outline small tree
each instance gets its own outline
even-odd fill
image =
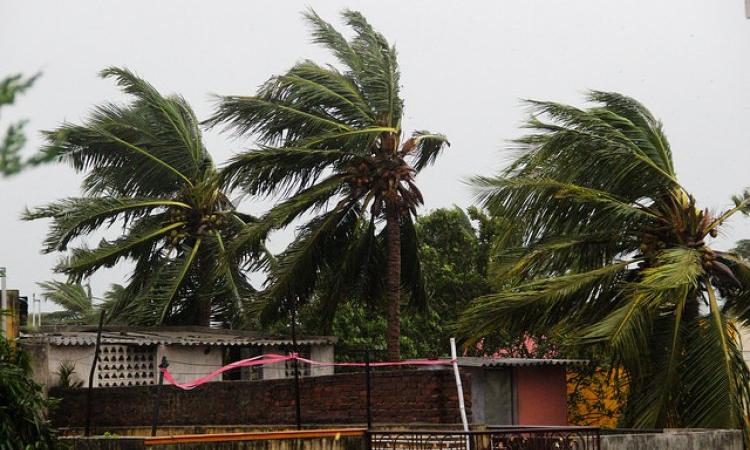
[[[21,152],[27,141],[24,130],[27,120],[22,120],[9,125],[4,134],[0,134],[0,175],[5,176],[13,175],[21,171],[23,167],[36,165],[51,159],[42,153],[24,161],[21,155]],[[0,80],[0,108],[13,104],[17,96],[23,93],[32,86],[40,75],[40,73],[28,78],[24,78],[21,74],[16,74]]]
[[[45,411],[54,404],[45,398],[41,387],[32,380],[28,355],[5,339],[0,337],[0,449],[49,449],[56,448],[56,441],[54,431],[45,417]]]

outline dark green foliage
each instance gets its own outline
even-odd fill
[[[553,333],[567,337],[566,344],[609,356],[611,367],[622,368],[628,388],[628,401],[621,425],[650,428],[669,427],[746,428],[750,375],[743,360],[735,324],[750,320],[750,266],[734,255],[710,249],[708,242],[731,215],[748,208],[750,196],[737,197],[735,207],[717,215],[697,208],[694,198],[679,184],[674,171],[671,151],[660,124],[644,106],[632,99],[615,93],[591,92],[588,99],[596,104],[587,110],[549,102],[530,102],[536,115],[527,122],[532,134],[518,140],[518,158],[497,177],[474,179],[479,198],[492,214],[512,220],[520,244],[497,255],[493,276],[501,287],[500,291],[478,298],[460,319],[463,333],[477,340],[499,329],[515,334],[547,335]]]
[[[743,239],[736,242],[735,247],[730,251],[736,254],[745,260],[750,261],[750,240],[746,239]]]
[[[50,426],[45,417],[45,410],[55,405],[52,401],[45,399],[41,386],[37,385],[31,378],[31,371],[28,355],[4,339],[0,337],[0,450],[37,449],[50,449],[57,448],[54,431]]]
[[[454,323],[473,298],[492,292],[493,288],[487,277],[487,268],[491,266],[491,255],[507,241],[507,220],[491,217],[474,207],[468,208],[468,213],[456,207],[451,209],[438,209],[418,218],[415,227],[419,244],[419,255],[428,300],[426,308],[405,308],[401,319],[402,331],[400,342],[403,357],[416,358],[449,355],[449,338],[457,336]],[[331,333],[339,338],[339,357],[361,359],[361,354],[347,354],[347,349],[384,349],[386,324],[382,303],[362,303],[355,298],[346,299],[334,312],[330,326],[326,319],[331,320],[324,304],[314,295],[311,303],[302,309],[300,316],[300,327],[307,333]],[[471,355],[492,355],[499,352],[509,356],[522,357],[543,357],[555,354],[556,348],[548,337],[511,336],[499,330],[485,337],[481,346],[465,349]],[[287,321],[282,320],[273,329],[289,333]]]
[[[23,161],[21,152],[27,141],[24,130],[27,121],[21,120],[8,126],[4,134],[0,134],[0,175],[7,176],[13,175],[19,172],[25,167],[38,165],[51,159],[42,153]],[[37,74],[31,77],[25,78],[19,73],[0,80],[0,108],[13,104],[17,96],[23,93],[32,86],[41,74]]]
[[[69,361],[62,361],[59,366],[57,373],[59,378],[59,382],[58,387],[65,389],[66,388],[75,388],[83,386],[83,380],[79,379],[76,375],[76,366],[75,362]]]
[[[9,125],[4,135],[0,137],[0,173],[6,176],[14,174],[21,170],[22,164],[20,152],[26,142],[26,138],[23,132],[23,127],[27,121],[21,121],[16,123]],[[0,107],[13,104],[15,100],[15,96],[21,94],[33,84],[35,77],[24,80],[20,74],[5,78],[0,81]]]

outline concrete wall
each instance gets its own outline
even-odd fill
[[[203,346],[192,346],[170,345],[168,346],[163,344],[158,346],[156,354],[156,365],[161,364],[162,357],[166,356],[169,366],[169,371],[174,377],[177,382],[184,383],[206,375],[223,366],[223,351],[222,347]],[[222,377],[218,377],[214,380],[220,381]],[[155,373],[158,381],[158,372]]]
[[[461,367],[461,372],[471,373],[471,399],[473,424],[480,425],[512,425],[514,421],[514,409],[515,405],[511,374],[512,370],[508,368]]]
[[[87,384],[90,370],[94,357],[94,346],[48,346],[48,372],[45,384],[49,387],[59,386],[59,377],[58,373],[61,364],[66,360],[74,365],[75,369],[74,378]]]
[[[310,359],[315,361],[328,362],[334,362],[334,349],[333,345],[322,345],[320,346],[313,346],[310,351]],[[312,366],[310,370],[311,372],[311,376],[315,376],[334,375],[334,366]]]
[[[49,373],[48,366],[49,343],[42,341],[24,342],[23,349],[29,353],[33,379],[36,383],[42,385],[46,393]]]
[[[513,376],[516,389],[517,417],[517,425],[537,425],[560,426],[567,425],[567,390],[565,368],[558,366],[535,366],[533,367],[515,367]]]
[[[742,433],[738,430],[685,430],[676,429],[667,430],[663,433],[628,434],[618,435],[602,435],[601,440],[601,450],[701,450],[705,449],[718,450],[743,450]]]

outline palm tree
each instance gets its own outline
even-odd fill
[[[238,312],[241,300],[252,288],[239,270],[248,259],[237,258],[225,251],[226,246],[252,218],[239,212],[221,190],[219,173],[203,143],[199,123],[187,102],[179,96],[163,96],[147,82],[125,69],[109,68],[101,72],[103,78],[112,78],[135,100],[125,105],[106,104],[98,107],[88,121],[82,125],[66,124],[47,134],[46,153],[55,155],[86,175],[83,183],[84,197],[64,199],[25,213],[25,220],[51,218],[52,225],[45,241],[44,252],[66,251],[73,240],[117,225],[122,227],[122,235],[115,240],[103,240],[96,248],[76,247],[57,265],[56,270],[69,276],[71,282],[79,282],[103,267],[111,267],[123,260],[135,261],[135,265],[118,308],[130,308],[127,321],[141,324],[176,323],[208,326],[212,320],[225,320]]]
[[[229,96],[221,98],[217,113],[208,123],[223,124],[239,134],[254,133],[263,146],[234,157],[225,171],[227,185],[253,194],[286,193],[289,197],[274,207],[237,241],[237,248],[254,248],[253,243],[273,229],[284,227],[307,212],[317,213],[302,228],[296,240],[279,258],[277,269],[272,271],[269,281],[268,299],[278,301],[295,301],[309,298],[326,271],[335,274],[335,281],[321,298],[327,305],[327,315],[332,315],[338,302],[358,292],[376,299],[384,288],[387,299],[387,340],[389,358],[399,358],[400,315],[400,293],[402,285],[411,290],[415,302],[424,301],[416,249],[413,218],[423,198],[414,181],[415,175],[433,162],[447,143],[445,136],[417,130],[405,139],[401,129],[403,102],[399,95],[399,72],[395,49],[357,12],[347,10],[341,15],[356,35],[350,41],[311,10],[304,15],[312,27],[313,41],[332,51],[344,70],[328,65],[323,66],[309,60],[298,63],[287,72],[269,79],[255,96]],[[386,287],[380,286],[380,279],[386,279]]]
[[[462,331],[475,340],[495,330],[544,336],[556,331],[567,337],[567,342],[591,350],[602,347],[612,359],[613,366],[623,368],[630,386],[622,424],[639,427],[701,427],[744,428],[748,405],[750,376],[741,354],[735,324],[750,320],[750,267],[735,255],[714,250],[707,244],[729,217],[747,207],[750,197],[735,198],[736,206],[719,214],[697,208],[695,200],[676,179],[671,150],[660,124],[642,104],[616,93],[592,92],[587,98],[597,105],[586,110],[549,102],[530,102],[535,114],[527,125],[535,132],[518,140],[520,156],[498,176],[474,179],[482,203],[495,214],[514,220],[524,245],[497,256],[496,263],[509,287],[476,300],[459,320]]]
[[[77,283],[66,283],[58,281],[38,282],[43,291],[41,296],[64,309],[44,314],[44,322],[50,324],[97,324],[102,311],[105,311],[105,321],[109,323],[126,321],[125,312],[120,306],[123,302],[120,297],[126,292],[124,287],[114,283],[110,290],[105,293],[101,303],[95,304],[90,286]]]

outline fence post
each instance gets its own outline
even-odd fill
[[[160,369],[167,369],[169,365],[167,358],[164,355],[161,362],[158,367],[160,368],[159,375],[159,381],[156,390],[155,394],[154,407],[152,419],[151,436],[156,436],[158,422],[160,403],[161,392],[164,378],[164,372]]]
[[[103,308],[100,313],[99,323],[97,333],[94,356],[90,370],[88,384],[86,399],[86,415],[84,435],[87,437],[90,436],[91,412],[93,390],[93,380],[96,367],[99,357],[102,330],[105,313]]]
[[[299,431],[302,428],[301,415],[300,383],[299,382],[299,360],[295,358],[293,361],[295,395],[296,426]],[[294,303],[291,308],[292,322],[292,342],[294,355],[298,357],[298,349],[296,335],[296,306]]]
[[[370,354],[369,350],[365,350],[364,354],[365,362],[366,391],[366,402],[367,424],[367,429],[369,432],[372,428],[372,414],[371,391],[371,375]]]

